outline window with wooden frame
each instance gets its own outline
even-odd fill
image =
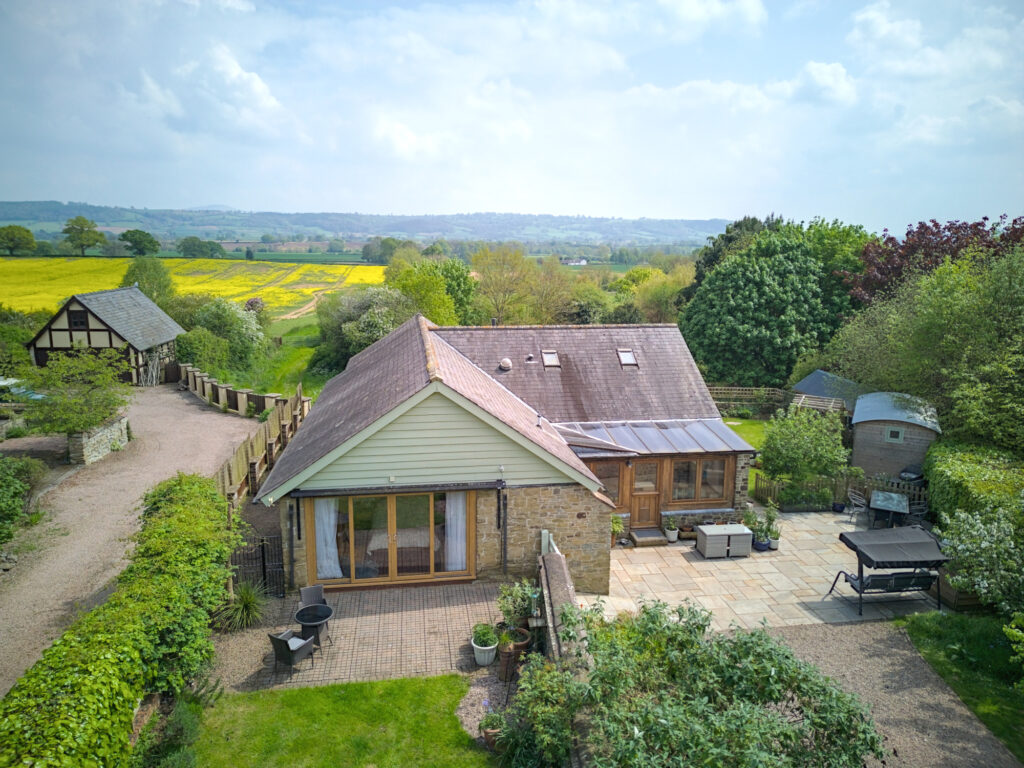
[[[902,444],[904,441],[904,432],[903,428],[895,427],[885,427],[884,431],[885,433],[885,441],[889,443]]]
[[[84,310],[69,310],[67,314],[68,316],[69,328],[72,330],[88,330],[88,313]]]
[[[677,502],[724,500],[727,495],[726,473],[727,469],[727,460],[723,458],[705,458],[703,459],[676,459],[671,461],[670,501]]]

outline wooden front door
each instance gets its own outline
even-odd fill
[[[659,461],[635,461],[633,465],[633,479],[631,511],[631,528],[636,529],[658,527],[660,514]]]

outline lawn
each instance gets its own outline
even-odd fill
[[[1012,651],[1008,640],[1002,631],[1004,620],[991,616],[933,612],[917,614],[896,620],[897,624],[905,627],[917,650],[971,710],[1020,760],[1024,760],[1024,695],[1012,687],[1021,674],[1020,667],[1010,662]]]
[[[457,674],[436,677],[347,684],[224,695],[213,708],[204,713],[199,739],[196,745],[197,764],[209,768],[244,766],[373,766],[377,768],[400,768],[407,766],[450,768],[494,766],[493,758],[461,729],[454,710],[468,689],[468,682]]]
[[[726,417],[724,419],[728,426],[756,450],[760,450],[763,444],[765,428],[768,422],[763,420],[745,419]]]
[[[236,301],[243,301],[254,296],[260,296],[275,315],[305,305],[319,292],[356,284],[375,284],[383,281],[383,267],[368,265],[291,264],[227,259],[178,259],[164,259],[171,273],[176,289],[183,293],[207,293]],[[117,288],[130,262],[127,258],[49,258],[0,258],[0,284],[4,285],[3,303],[17,310],[54,309],[71,294]]]

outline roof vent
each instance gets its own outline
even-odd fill
[[[499,368],[503,371],[510,371],[512,368],[512,364],[511,360],[507,357],[500,359]]]
[[[535,357],[532,353],[528,353],[526,356],[526,362],[535,362]]]

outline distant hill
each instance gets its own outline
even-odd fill
[[[225,241],[258,239],[263,234],[282,236],[300,234],[356,240],[377,236],[388,236],[425,241],[437,239],[541,242],[596,243],[645,245],[674,243],[702,246],[708,237],[724,232],[728,219],[631,219],[492,213],[437,215],[379,215],[352,213],[286,213],[221,210],[208,205],[202,209],[172,210],[99,206],[74,202],[39,201],[35,202],[0,202],[0,225],[20,224],[39,234],[59,232],[67,219],[80,215],[95,221],[102,228],[115,231],[133,228],[143,229],[162,239],[172,239],[192,235]]]

